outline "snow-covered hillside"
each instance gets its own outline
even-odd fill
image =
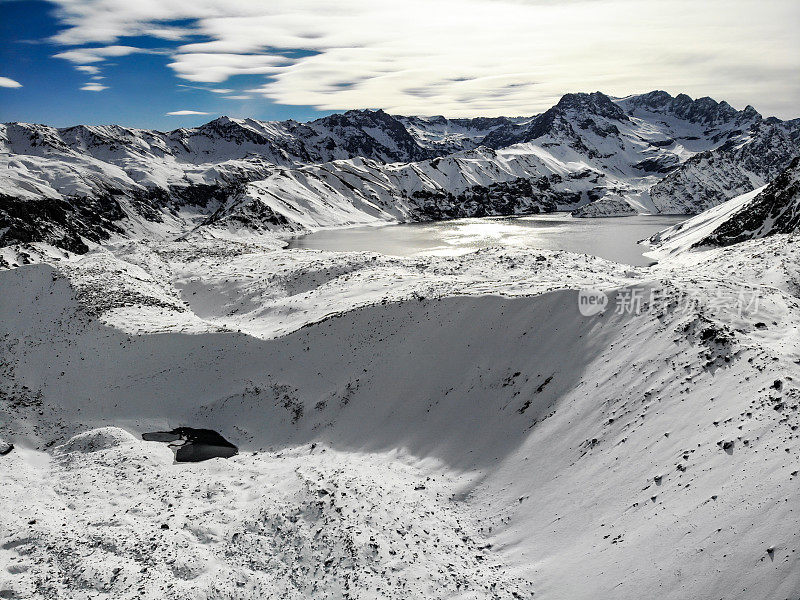
[[[0,271],[0,437],[16,447],[1,457],[0,518],[0,592],[11,598],[169,597],[294,598],[795,598],[800,592],[800,516],[798,512],[800,309],[794,289],[800,263],[797,242],[779,235],[636,269],[573,253],[486,250],[459,257],[408,258],[276,249],[239,241],[130,242],[99,249],[72,260]],[[140,433],[181,425],[214,428],[240,447],[238,457],[177,465],[163,443],[141,441]],[[577,308],[579,288],[605,290],[612,302],[604,314],[584,317]],[[719,301],[719,293],[737,295],[743,288],[761,295],[761,303],[742,313]],[[645,302],[641,311],[615,311],[614,303],[637,289]]]
[[[264,211],[284,220],[284,229],[309,229],[378,221],[412,221],[493,215],[526,214],[572,208],[587,203],[592,193],[607,183],[605,175],[581,163],[566,164],[544,151],[522,145],[498,151],[483,148],[410,164],[388,164],[362,159],[276,169],[263,179],[248,185],[204,225],[202,232],[211,235],[223,224],[229,229],[244,228],[257,231],[264,223]]]
[[[0,125],[0,245],[45,242],[71,252],[85,253],[93,245],[125,239],[173,239],[190,233],[213,237],[244,228],[256,233],[384,221],[432,219],[579,208],[578,216],[622,215],[636,212],[695,213],[768,182],[799,153],[800,123],[761,117],[751,106],[738,112],[725,103],[655,92],[615,100],[599,92],[591,94],[567,94],[549,111],[530,118],[457,119],[391,116],[381,111],[351,111],[307,123],[262,121],[223,117],[196,128],[162,132],[114,126],[79,126],[62,129],[22,123]]]
[[[768,185],[737,197],[721,205],[706,211],[684,222],[656,234],[649,241],[655,248],[651,254],[655,257],[684,251],[690,248],[730,245],[745,241],[781,234],[796,234],[800,229],[800,158],[796,158],[783,172]]]

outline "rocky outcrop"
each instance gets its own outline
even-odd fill
[[[650,195],[655,206],[661,213],[695,214],[763,185],[777,176],[800,152],[800,127],[771,118],[755,123],[743,138],[731,139],[717,148],[695,155],[651,188]]]
[[[751,239],[760,238],[778,234],[790,234],[800,231],[800,157],[797,157],[773,182],[708,235],[695,245],[700,246],[725,246]]]
[[[596,201],[572,211],[572,215],[576,217],[587,218],[629,216],[637,214],[637,212],[623,197],[613,194],[609,194]]]

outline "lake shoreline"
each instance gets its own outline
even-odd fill
[[[380,223],[342,228],[323,229],[286,238],[287,248],[311,249],[342,252],[365,251],[394,256],[423,256],[427,255],[458,256],[480,248],[493,247],[526,248],[533,250],[562,250],[592,255],[632,266],[650,266],[655,262],[643,254],[649,250],[640,243],[654,234],[685,219],[685,215],[639,215],[598,219],[575,218],[567,210],[550,213],[512,216],[497,216],[455,219],[443,221],[406,223]]]

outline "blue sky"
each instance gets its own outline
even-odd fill
[[[223,114],[269,120],[295,119],[304,121],[335,112],[330,110],[318,110],[309,106],[292,106],[277,104],[265,97],[252,97],[248,100],[231,100],[205,89],[231,89],[235,92],[262,84],[265,77],[258,75],[240,75],[221,86],[180,80],[167,66],[171,59],[167,54],[134,54],[115,58],[102,69],[108,88],[99,92],[80,90],[90,79],[67,61],[52,57],[64,48],[46,41],[62,29],[54,16],[55,6],[47,2],[24,0],[0,3],[0,74],[23,84],[20,88],[0,88],[0,122],[21,121],[44,123],[57,126],[68,126],[80,123],[97,124],[119,123],[130,126],[170,130],[178,127],[197,125]],[[179,43],[139,36],[125,39],[125,43],[142,48],[175,49]],[[166,116],[167,111],[195,110],[211,114],[191,116]]]
[[[383,108],[393,113],[459,116],[532,115],[548,108],[564,93],[599,90],[619,96],[656,89],[726,100],[739,109],[751,103],[763,114],[787,118],[800,117],[800,36],[796,34],[800,5],[796,0],[663,0],[405,0],[401,3],[379,0],[109,0],[0,0],[0,121],[32,121],[58,125],[113,123],[167,129],[198,124],[223,114],[264,119],[308,119],[352,108]]]

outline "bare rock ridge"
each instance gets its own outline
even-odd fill
[[[789,167],[785,170],[761,192],[732,215],[711,233],[696,244],[698,246],[727,246],[744,241],[773,235],[794,233],[800,230],[800,158],[795,158]]]

